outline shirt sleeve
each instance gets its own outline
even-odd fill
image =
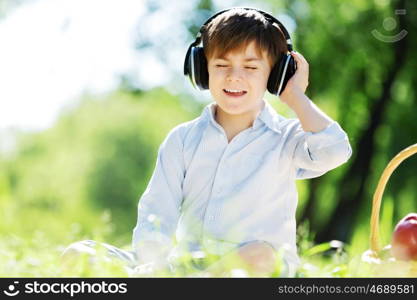
[[[293,148],[293,161],[296,179],[303,179],[317,177],[339,166],[347,161],[353,153],[347,135],[337,122],[333,121],[328,127],[319,132],[305,132],[302,128],[300,123],[298,120],[292,142]]]
[[[167,136],[159,148],[156,164],[154,171],[146,189],[139,200],[137,224],[133,231],[133,248],[140,259],[141,255],[148,256],[143,248],[147,241],[156,242],[161,244],[160,253],[168,253],[174,246],[173,241],[180,213],[180,208],[182,201],[182,188],[185,171],[183,157],[183,142],[181,137],[179,128],[174,128]]]

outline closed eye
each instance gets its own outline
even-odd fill
[[[259,68],[256,67],[244,67],[247,69],[255,70]],[[221,65],[217,64],[216,67],[229,67],[226,65]]]

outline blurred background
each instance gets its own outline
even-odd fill
[[[310,66],[310,83],[306,94],[325,112],[340,123],[348,134],[354,153],[348,163],[316,179],[298,181],[299,201],[297,214],[299,246],[308,240],[312,245],[338,239],[359,253],[369,248],[369,227],[372,197],[381,174],[387,164],[399,151],[417,142],[417,51],[417,2],[410,0],[295,1],[169,0],[0,0],[0,276],[31,276],[54,275],[54,267],[44,262],[54,260],[67,245],[81,239],[94,239],[129,249],[137,215],[137,203],[149,180],[155,164],[158,147],[170,129],[180,123],[196,118],[211,100],[209,92],[195,91],[182,73],[185,53],[203,22],[216,11],[234,6],[250,6],[267,11],[282,21],[291,34],[295,49],[305,56]],[[417,210],[417,157],[409,157],[392,175],[384,193],[381,212],[381,245],[389,244],[393,226],[406,214]],[[280,114],[290,118],[296,117],[277,97],[267,94],[266,98]]]

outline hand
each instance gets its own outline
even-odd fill
[[[305,58],[301,54],[297,52],[291,51],[291,55],[292,55],[297,65],[297,68],[295,73],[288,81],[284,90],[279,97],[285,103],[290,104],[296,94],[297,95],[304,94],[306,90],[308,85],[309,69],[309,65]]]
[[[268,244],[261,242],[252,242],[238,248],[237,252],[239,256],[249,269],[250,272],[259,276],[264,275],[269,275],[273,273],[275,268],[275,252],[273,248]]]

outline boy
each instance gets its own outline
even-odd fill
[[[258,11],[247,9],[231,9],[215,17],[205,28],[202,35],[204,54],[207,60],[208,86],[214,101],[206,106],[200,117],[179,125],[171,130],[159,148],[156,166],[147,188],[139,201],[138,210],[138,221],[133,233],[133,246],[138,264],[151,263],[155,269],[165,268],[175,258],[189,252],[202,251],[220,256],[220,260],[207,269],[215,274],[222,274],[225,260],[234,255],[240,258],[250,274],[269,275],[274,271],[275,255],[282,248],[285,267],[282,276],[294,276],[299,262],[296,246],[296,222],[295,217],[297,201],[296,179],[317,177],[347,161],[352,151],[346,134],[339,125],[318,108],[305,94],[308,83],[308,64],[302,54],[290,52],[298,67],[280,95],[280,100],[287,104],[296,114],[299,119],[287,119],[279,115],[263,98],[272,68],[283,52],[287,52],[286,42],[280,30],[266,20],[264,15]]]
[[[243,248],[248,249],[249,242],[254,242],[252,248],[239,255],[256,269],[256,264],[250,261],[251,252],[261,253],[259,260],[271,261],[269,247],[275,250],[286,245],[289,251],[283,256],[289,267],[288,274],[293,276],[295,267],[299,263],[295,246],[296,229],[295,218],[297,195],[294,179],[317,177],[347,161],[351,154],[351,150],[346,133],[304,94],[308,84],[308,64],[301,54],[292,52],[298,68],[295,74],[288,82],[280,97],[298,116],[298,120],[288,120],[278,115],[263,98],[271,69],[282,51],[287,51],[284,38],[259,12],[247,9],[231,9],[217,16],[208,24],[202,35],[204,53],[207,60],[209,90],[215,101],[207,106],[199,118],[178,126],[171,131],[161,146],[155,171],[147,189],[139,202],[138,223],[134,231],[133,244],[139,255],[148,247],[142,245],[154,240],[154,248],[161,250],[161,257],[165,257],[174,246],[172,237],[176,236],[178,244],[176,248],[194,251],[203,249],[208,252],[223,255]]]

